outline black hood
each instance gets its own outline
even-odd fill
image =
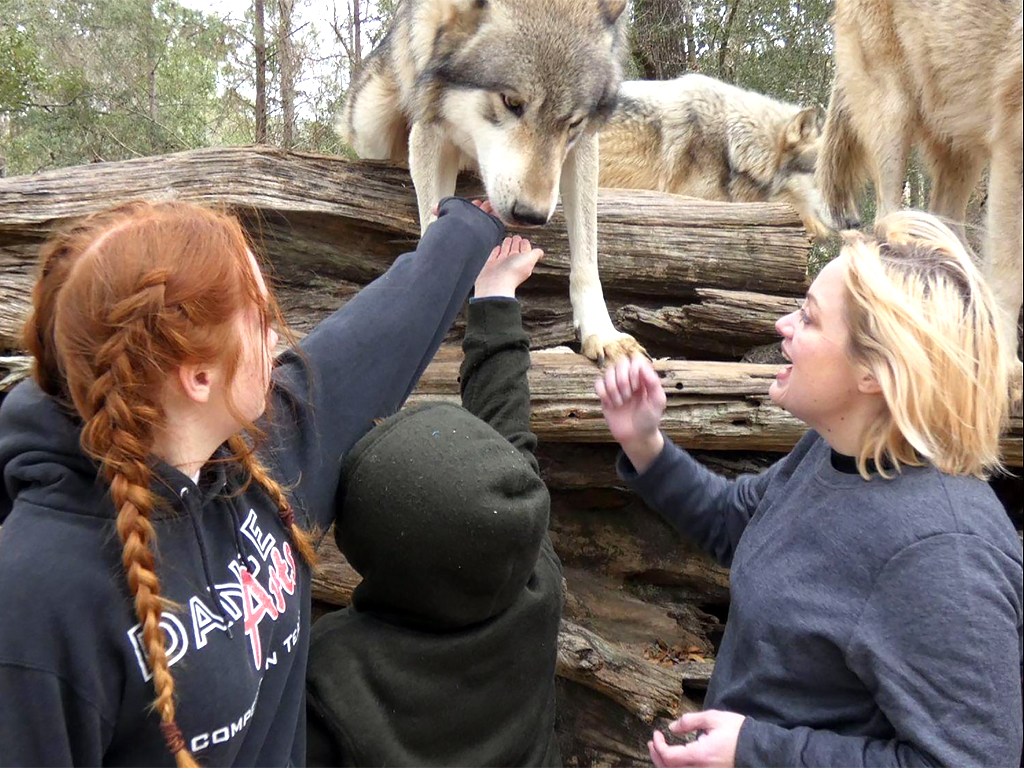
[[[42,391],[34,381],[28,380],[15,387],[5,399],[0,410],[0,476],[4,480],[0,492],[0,525],[11,511],[15,497],[22,495],[33,503],[68,513],[107,518],[115,516],[110,502],[108,485],[99,476],[99,464],[86,455],[80,446],[81,424],[77,417],[58,401]],[[195,488],[185,474],[154,457],[151,462],[154,473],[153,491],[158,495],[158,505],[153,514],[155,520],[175,514],[183,487]],[[204,468],[202,503],[220,494],[229,480],[224,464],[213,461]],[[232,478],[236,484],[241,478]]]
[[[363,578],[352,598],[357,609],[393,615],[442,630],[474,625],[501,613],[518,598],[531,576],[548,523],[550,502],[547,489],[521,453],[490,426],[462,408],[448,404],[430,404],[408,408],[374,428],[356,444],[345,460],[343,512],[337,521],[336,535],[340,549]]]
[[[97,479],[97,464],[84,455],[80,446],[80,423],[54,399],[47,395],[32,381],[24,381],[14,388],[5,399],[0,410],[0,476],[4,479],[0,491],[0,523],[4,522],[11,511],[14,498],[21,494],[28,494],[36,504],[85,515],[111,517],[111,506],[97,503],[106,493],[105,485]]]

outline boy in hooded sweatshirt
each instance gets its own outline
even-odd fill
[[[514,293],[543,254],[515,237],[496,249],[477,281],[469,310],[461,374],[462,408],[451,404],[427,404],[405,409],[374,428],[355,445],[344,461],[342,491],[345,511],[334,529],[339,548],[364,579],[354,591],[351,607],[327,615],[313,626],[307,677],[309,765],[458,765],[545,766],[561,764],[554,731],[557,636],[562,606],[562,571],[547,534],[550,503],[534,454],[537,438],[529,431],[528,340]]]

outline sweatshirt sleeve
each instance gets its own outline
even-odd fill
[[[464,407],[479,418],[487,422],[525,455],[535,470],[539,472],[535,454],[537,438],[530,430],[530,391],[527,375],[530,365],[529,338],[522,325],[520,304],[516,299],[494,297],[470,302],[467,329],[463,344],[465,356],[460,373],[460,385]]]
[[[645,472],[638,474],[624,453],[620,452],[617,463],[618,475],[653,509],[682,534],[692,539],[724,566],[730,566],[737,543],[770,483],[785,458],[758,475],[744,475],[734,480],[728,479],[705,468],[666,436],[664,449]]]
[[[401,255],[386,273],[361,290],[349,303],[319,324],[297,347],[281,355],[276,370],[269,449],[302,512],[312,524],[325,530],[333,520],[342,456],[372,425],[374,419],[385,418],[399,410],[437,350],[493,247],[501,241],[505,230],[500,222],[466,201],[450,197],[440,204],[438,219],[426,231],[415,252]]]
[[[736,765],[953,766],[1017,766],[1021,758],[1022,732],[1021,680],[1019,670],[1021,565],[979,537],[965,534],[939,534],[915,543],[892,558],[881,573],[846,650],[847,663],[868,688],[897,735],[888,740],[840,735],[829,731],[806,728],[785,728],[747,718],[741,729],[736,754]]]
[[[97,708],[76,693],[68,684],[52,673],[14,664],[0,662],[0,751],[0,765],[34,766],[51,765],[99,765],[103,762],[104,745],[109,743],[113,730],[112,726],[102,718]]]

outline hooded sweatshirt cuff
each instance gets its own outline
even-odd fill
[[[522,327],[521,307],[517,299],[505,297],[486,297],[476,301],[471,301],[468,308],[466,337],[468,342],[485,342],[488,347],[502,346],[510,335],[518,337],[525,334]]]
[[[662,487],[664,477],[675,472],[673,457],[685,453],[673,443],[668,436],[663,433],[664,445],[661,451],[649,467],[642,473],[638,473],[624,451],[620,449],[616,462],[616,470],[618,475],[630,488],[642,493],[645,489],[653,487],[658,488]]]
[[[753,768],[757,766],[771,766],[785,764],[779,748],[779,740],[785,737],[788,730],[779,726],[752,718],[748,716],[744,720],[739,731],[734,762],[736,768]]]

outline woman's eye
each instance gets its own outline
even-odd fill
[[[501,98],[503,104],[509,112],[518,117],[522,115],[524,107],[524,103],[523,100],[517,97],[502,93]]]

